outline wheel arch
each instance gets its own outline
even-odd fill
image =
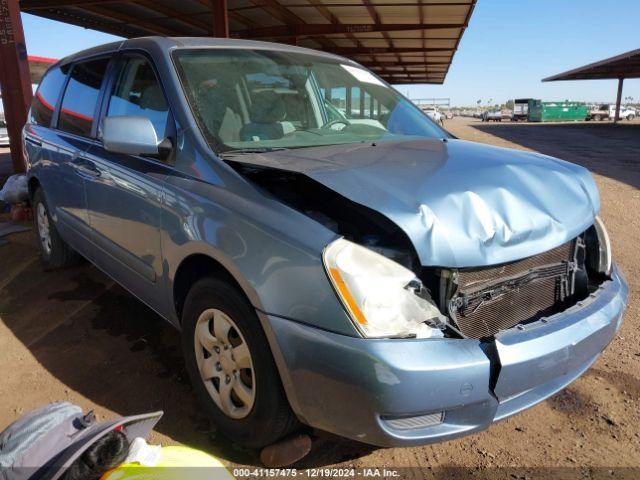
[[[244,281],[237,278],[225,264],[208,253],[192,253],[184,258],[180,263],[177,268],[174,275],[171,289],[173,300],[173,307],[179,325],[182,323],[182,314],[185,300],[192,285],[199,280],[206,277],[211,276],[227,281],[239,291],[247,300],[253,306],[259,308],[261,304],[255,291]]]
[[[37,177],[33,176],[31,176],[28,180],[28,189],[29,199],[31,203],[35,194],[35,193],[40,186],[40,182]]]

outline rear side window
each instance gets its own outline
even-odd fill
[[[166,131],[169,109],[163,91],[151,65],[144,57],[134,57],[127,60],[119,76],[110,99],[106,116],[143,116],[149,118],[155,128],[157,137],[161,139],[166,137]]]
[[[101,85],[109,61],[108,57],[74,64],[70,78],[64,94],[58,120],[58,128],[68,132],[89,137]]]
[[[59,67],[51,69],[47,73],[42,79],[34,97],[32,102],[30,114],[30,122],[44,126],[50,126],[51,121],[59,95],[63,86],[66,77],[68,66],[64,66],[62,71]]]

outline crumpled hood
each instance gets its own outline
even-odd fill
[[[599,195],[591,174],[580,166],[535,153],[494,147],[458,140],[425,140],[393,141],[371,144],[346,145],[273,152],[239,159],[250,163],[303,173],[351,200],[376,210],[388,217],[404,230],[413,243],[423,266],[467,267],[491,265],[515,260],[543,252],[574,238],[592,224],[599,209]]]

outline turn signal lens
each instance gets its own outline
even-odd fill
[[[425,338],[442,336],[442,331],[437,326],[447,322],[423,288],[415,288],[422,285],[412,271],[385,257],[364,247],[343,239],[338,239],[327,246],[323,255],[324,264],[333,287],[359,332],[365,337],[375,338],[394,337],[412,337]]]

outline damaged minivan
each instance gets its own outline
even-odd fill
[[[28,180],[42,260],[47,269],[63,267],[84,256],[181,331],[186,367],[203,409],[226,436],[246,446],[262,447],[299,428],[312,428],[378,446],[408,446],[446,440],[484,429],[551,396],[585,372],[619,330],[629,291],[612,259],[609,237],[599,214],[599,195],[592,176],[582,167],[539,154],[486,146],[455,139],[376,75],[349,59],[297,47],[241,40],[149,37],[106,44],[66,58],[49,68],[36,93],[23,135],[29,165]]]

